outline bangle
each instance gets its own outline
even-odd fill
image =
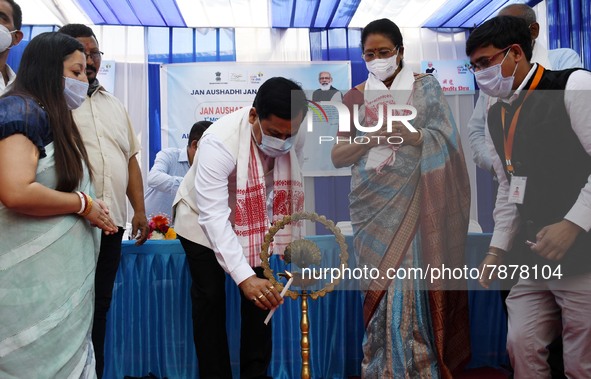
[[[412,146],[420,146],[418,145],[422,144],[424,138],[423,133],[421,129],[417,129],[417,131],[419,134],[419,138],[415,142],[410,145]]]
[[[81,202],[81,206],[79,211],[75,213],[79,214],[82,214],[86,206],[87,202],[85,196],[79,191],[75,191],[75,192],[79,197]]]
[[[84,211],[81,213],[79,214],[84,217],[85,217],[90,213],[92,209],[93,201],[91,197],[87,195],[83,192],[81,192],[84,197],[85,197],[86,201],[86,205]]]
[[[489,251],[485,254],[487,255],[496,256],[494,257],[499,257],[499,254],[496,253],[491,251]]]

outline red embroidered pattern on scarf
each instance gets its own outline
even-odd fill
[[[251,143],[248,166],[248,176],[246,189],[237,189],[236,198],[235,223],[235,232],[240,239],[247,239],[247,243],[241,242],[245,252],[247,260],[252,267],[260,266],[260,249],[269,224],[267,216],[266,203],[266,193],[264,181],[259,176],[255,147]]]
[[[304,194],[300,191],[293,191],[292,188],[301,188],[302,184],[298,181],[284,180],[280,180],[275,183],[278,188],[274,190],[273,209],[273,214],[282,216],[291,214],[302,211],[304,206]],[[288,188],[283,190],[279,187]]]
[[[266,233],[270,224],[268,219],[266,203],[266,190],[264,180],[258,170],[258,157],[256,147],[251,143],[248,167],[248,177],[246,188],[236,190],[235,224],[234,231],[241,241],[247,260],[252,267],[260,266],[260,250]],[[302,190],[303,186],[301,180],[279,179],[273,181],[273,219],[280,219],[286,215],[290,215],[295,212],[301,212],[304,207],[304,194]],[[275,243],[278,247],[282,245],[281,233],[277,234]],[[292,228],[287,227],[282,232]]]

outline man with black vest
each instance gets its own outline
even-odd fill
[[[465,45],[479,88],[488,95],[501,99],[489,109],[488,122],[492,143],[493,167],[499,179],[499,188],[494,213],[495,227],[489,250],[481,265],[483,286],[488,287],[494,269],[501,275],[519,274],[520,280],[512,289],[507,301],[509,316],[508,349],[516,378],[550,378],[550,370],[546,360],[548,353],[545,347],[562,333],[566,377],[587,377],[591,367],[591,233],[591,72],[579,69],[549,71],[540,65],[530,63],[532,54],[531,39],[527,24],[521,19],[508,16],[499,16],[484,23],[471,34]],[[516,268],[502,266],[504,253],[513,247],[512,254],[522,253],[524,263]]]

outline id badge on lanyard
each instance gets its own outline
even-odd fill
[[[504,145],[506,169],[510,176],[510,184],[508,198],[508,203],[523,204],[527,181],[527,177],[514,175],[514,168],[511,160],[513,149],[513,145],[517,123],[523,104],[539,83],[543,74],[544,70],[543,66],[538,66],[531,85],[528,90],[524,99],[517,109],[512,118],[508,132],[504,139]],[[504,133],[506,129],[505,124],[505,117],[506,111],[503,107],[501,114],[501,124]]]
[[[508,198],[508,202],[510,203],[523,204],[526,187],[527,181],[527,177],[521,176],[511,176],[509,191]]]

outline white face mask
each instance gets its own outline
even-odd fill
[[[512,75],[508,77],[502,77],[502,64],[506,58],[510,50],[505,55],[501,63],[494,65],[482,70],[476,71],[474,74],[479,87],[484,93],[491,97],[506,98],[510,96],[514,80],[514,76],[517,68],[517,64]]]
[[[5,27],[6,26],[0,25],[0,52],[3,52],[10,48],[11,48],[12,40],[12,33],[16,32],[16,30],[14,31],[10,31]]]
[[[259,120],[257,120],[261,134],[262,138],[260,144],[257,143],[258,148],[267,156],[275,158],[284,155],[289,152],[293,144],[293,136],[283,140],[279,138],[266,135],[263,131]]]
[[[76,109],[81,106],[86,98],[89,86],[87,82],[83,82],[69,77],[64,77],[65,81],[64,86],[64,94],[68,109],[72,110]]]
[[[376,76],[380,81],[384,81],[393,75],[398,67],[397,61],[397,54],[389,58],[381,59],[375,59],[366,63],[366,66],[369,72]]]

